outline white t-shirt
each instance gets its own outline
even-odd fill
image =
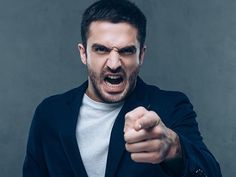
[[[105,172],[107,159],[108,149],[110,138],[112,128],[116,118],[121,109],[123,105],[123,102],[110,104],[98,102],[94,101],[85,94],[84,94],[76,128],[76,135],[77,141],[84,166],[89,177],[105,177]]]

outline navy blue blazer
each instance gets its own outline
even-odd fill
[[[196,115],[191,104],[186,96],[179,92],[164,91],[154,86],[146,85],[139,77],[136,87],[126,100],[114,124],[111,135],[106,168],[105,177],[168,177],[172,176],[195,177],[221,177],[220,169],[218,164],[203,142],[195,119]],[[28,141],[26,155],[23,168],[23,177],[87,177],[86,171],[83,165],[76,139],[76,124],[83,96],[87,88],[88,82],[85,82],[83,85],[63,94],[50,97],[46,99],[37,107],[31,126]],[[154,111],[160,116],[165,125],[174,131],[179,135],[183,154],[182,166],[178,163],[164,162],[159,164],[137,163],[131,160],[130,153],[125,150],[125,144],[123,135],[124,119],[125,114],[138,106],[142,106]]]

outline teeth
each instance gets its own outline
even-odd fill
[[[121,77],[119,76],[108,76],[108,78],[113,79],[119,79]]]
[[[104,80],[105,80],[105,81],[109,86],[118,85],[122,83],[123,81],[123,79],[121,75],[107,75]]]

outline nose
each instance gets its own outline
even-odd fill
[[[111,70],[115,70],[118,69],[121,65],[120,56],[119,54],[116,50],[112,49],[110,53],[107,60],[107,68],[108,66]]]

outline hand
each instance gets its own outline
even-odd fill
[[[126,150],[131,153],[131,158],[136,162],[143,162],[156,164],[166,160],[172,159],[177,157],[181,157],[181,148],[178,135],[173,131],[165,126],[158,115],[153,111],[148,111],[143,107],[139,107],[129,112],[125,115],[124,138],[126,142]]]

